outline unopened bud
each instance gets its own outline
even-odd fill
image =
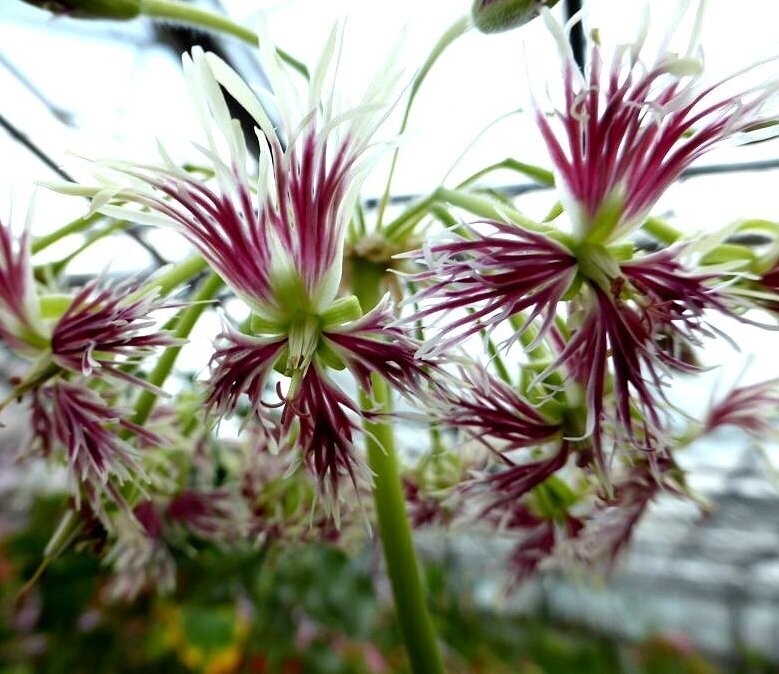
[[[492,33],[506,31],[526,24],[538,15],[543,6],[550,7],[555,5],[558,0],[475,0],[471,10],[475,26],[483,33]]]
[[[76,18],[118,20],[128,20],[137,17],[141,12],[141,0],[24,0],[24,2],[55,14]]]

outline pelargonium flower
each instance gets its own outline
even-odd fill
[[[88,282],[72,296],[40,293],[36,290],[30,257],[29,233],[25,231],[16,243],[9,227],[0,223],[0,339],[21,356],[36,360],[35,373],[45,370],[55,375],[57,367],[77,374],[114,377],[142,386],[148,386],[142,379],[121,369],[121,365],[136,364],[154,348],[176,344],[180,341],[160,330],[151,315],[156,311],[175,305],[158,296],[152,285],[136,279],[114,282],[101,278]]]
[[[67,460],[70,486],[76,500],[76,509],[80,506],[80,498],[85,495],[94,512],[99,515],[104,511],[99,498],[104,495],[117,504],[126,508],[125,500],[119,489],[122,484],[131,483],[142,489],[148,480],[141,465],[139,452],[120,435],[126,430],[152,444],[160,444],[161,440],[157,435],[129,421],[127,412],[109,406],[99,394],[83,383],[58,380],[40,387],[34,391],[32,410],[33,434],[44,454],[49,455],[58,447],[64,447]]]
[[[434,421],[446,427],[460,430],[465,436],[487,448],[498,460],[500,467],[486,473],[470,486],[487,487],[488,495],[484,513],[515,503],[528,492],[565,466],[571,452],[571,445],[564,437],[566,430],[562,421],[549,418],[507,384],[490,376],[486,371],[471,367],[462,372],[462,387],[456,390],[441,389],[429,398],[431,405],[430,413]]]
[[[371,373],[379,373],[404,394],[416,390],[426,371],[413,355],[419,346],[399,328],[388,326],[395,321],[387,299],[364,315],[356,297],[338,297],[342,271],[344,237],[364,171],[371,134],[386,115],[391,88],[386,78],[376,77],[359,108],[336,115],[330,96],[323,99],[330,59],[336,47],[334,32],[316,71],[302,121],[294,120],[279,92],[286,90],[274,49],[266,47],[260,50],[274,90],[261,99],[220,58],[197,49],[184,58],[184,68],[208,141],[204,151],[214,167],[215,181],[205,183],[170,163],[158,167],[110,163],[111,177],[102,188],[71,187],[70,191],[94,196],[93,207],[109,215],[174,226],[196,247],[211,266],[252,310],[251,335],[227,328],[213,357],[208,405],[222,416],[234,412],[242,395],[247,394],[255,414],[270,418],[269,407],[280,406],[281,441],[301,447],[303,458],[319,478],[325,493],[334,497],[341,477],[370,479],[352,445],[360,410],[329,376],[332,370],[348,369],[365,392],[372,391]],[[250,161],[239,124],[230,119],[220,84],[254,117],[260,132],[259,180],[255,187],[246,168]],[[265,400],[265,391],[274,370],[290,378],[287,392],[278,387],[275,401]],[[279,125],[270,122],[273,115],[280,116]]]
[[[708,433],[725,426],[732,426],[743,430],[757,438],[768,438],[777,432],[776,419],[779,412],[779,380],[774,379],[750,385],[735,387],[720,401],[710,408],[703,423],[703,432]]]
[[[408,277],[410,281],[422,284],[422,288],[405,303],[421,303],[420,309],[408,320],[417,321],[436,314],[444,317],[453,312],[467,310],[466,314],[446,323],[445,327],[426,340],[422,352],[435,353],[447,349],[485,328],[491,328],[525,310],[524,325],[528,326],[541,316],[539,334],[543,334],[555,318],[557,307],[577,275],[577,258],[563,245],[544,233],[528,231],[517,225],[491,221],[461,226],[465,233],[454,235],[454,241],[428,244],[423,250],[403,255],[424,263],[427,268]]]
[[[779,90],[777,75],[762,85],[739,88],[738,81],[746,70],[709,84],[703,81],[703,58],[695,43],[702,14],[700,2],[691,44],[684,55],[662,52],[653,63],[641,60],[646,25],[638,42],[618,46],[610,58],[602,56],[598,32],[591,33],[586,76],[579,71],[566,35],[547,10],[542,10],[546,23],[557,40],[563,59],[564,106],[550,119],[538,108],[535,117],[552,159],[563,204],[573,224],[578,242],[608,243],[618,240],[642,224],[657,200],[692,162],[724,141],[777,119],[766,111],[766,102]]]
[[[16,242],[9,226],[0,222],[0,337],[9,347],[22,354],[31,354],[46,346],[46,330],[41,318],[39,302],[35,289],[32,266],[30,262],[30,250],[29,231],[25,230]]]
[[[153,312],[175,305],[159,297],[155,290],[144,289],[141,280],[134,279],[113,283],[99,278],[85,284],[72,299],[68,298],[69,305],[53,326],[51,333],[51,351],[53,361],[65,369],[85,375],[105,376],[126,381],[142,387],[149,387],[147,382],[119,367],[139,362],[157,347],[169,346],[182,343],[169,334],[156,329],[157,321],[150,317]]]
[[[714,334],[703,315],[709,310],[735,316],[735,310],[728,295],[717,287],[718,275],[711,272],[696,272],[688,269],[677,259],[683,248],[671,248],[623,263],[609,259],[611,269],[591,270],[578,302],[578,312],[571,316],[571,335],[564,338],[556,327],[550,334],[558,355],[539,379],[561,368],[567,377],[581,385],[586,392],[587,414],[587,434],[591,436],[599,468],[604,474],[606,463],[603,426],[607,413],[615,423],[615,440],[617,444],[652,450],[663,435],[664,422],[662,408],[665,402],[663,391],[670,368],[693,373],[696,367],[663,348],[665,338],[680,339],[689,344],[700,345],[702,338]]]

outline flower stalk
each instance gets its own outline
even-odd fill
[[[444,668],[432,623],[425,601],[425,594],[415,553],[395,449],[393,429],[389,423],[365,423],[368,464],[374,474],[373,490],[379,531],[401,631],[414,674],[444,674]],[[381,284],[385,272],[379,265],[356,259],[353,268],[354,290],[364,309],[376,306],[382,294]],[[388,413],[392,410],[391,392],[386,382],[374,373],[373,378],[373,398],[370,402],[366,395],[362,395],[362,406],[377,408],[379,412]]]

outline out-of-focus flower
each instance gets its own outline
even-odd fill
[[[47,346],[47,331],[42,321],[39,302],[36,292],[30,259],[30,248],[29,233],[26,229],[16,242],[9,226],[0,222],[0,337],[9,347],[22,354],[33,355]]]
[[[567,35],[546,10],[543,17],[559,44],[563,59],[564,104],[550,120],[539,108],[535,116],[553,161],[563,205],[573,224],[576,241],[606,244],[614,242],[640,226],[661,195],[691,163],[718,144],[778,119],[766,112],[765,103],[779,90],[779,79],[775,75],[758,86],[737,85],[749,69],[712,83],[704,83],[702,53],[696,43],[704,3],[698,3],[698,13],[689,46],[683,55],[662,51],[652,63],[641,60],[647,28],[645,24],[636,43],[619,45],[610,58],[602,55],[597,31],[591,32],[587,74],[583,76],[576,65]],[[553,128],[554,120],[559,121],[560,134]]]
[[[490,33],[506,31],[524,25],[539,15],[542,7],[553,7],[558,0],[473,0],[472,13],[474,24],[481,32]]]
[[[105,562],[112,565],[114,574],[108,587],[110,598],[132,601],[141,591],[154,590],[164,593],[171,592],[176,586],[176,570],[173,556],[162,538],[163,525],[154,502],[143,500],[135,507],[132,514],[122,514],[113,516],[112,521],[116,537],[114,544],[105,557]]]
[[[662,493],[681,497],[686,495],[686,489],[679,479],[679,472],[672,460],[663,457],[652,461],[641,461],[626,469],[624,475],[615,480],[612,497],[599,497],[588,512],[580,514],[581,526],[577,532],[558,547],[554,554],[559,561],[574,561],[594,566],[599,565],[610,566],[629,543],[637,524],[651,503]]]
[[[425,377],[425,367],[413,357],[419,345],[393,324],[394,317],[387,299],[364,315],[356,297],[338,297],[345,231],[364,172],[371,134],[387,113],[390,101],[389,70],[375,79],[358,108],[338,114],[334,111],[328,76],[331,57],[338,48],[335,31],[315,72],[301,122],[293,118],[281,94],[287,87],[275,52],[265,39],[261,55],[274,89],[260,101],[238,75],[216,56],[197,50],[184,58],[184,69],[209,141],[205,151],[215,168],[215,184],[202,182],[169,162],[159,168],[110,163],[113,178],[101,189],[71,187],[70,191],[94,196],[94,207],[106,213],[148,222],[172,224],[184,234],[253,312],[250,335],[226,328],[212,360],[213,372],[207,404],[221,416],[234,412],[242,395],[247,394],[254,414],[270,419],[269,407],[281,407],[279,442],[300,447],[303,459],[318,476],[325,496],[336,497],[340,479],[370,480],[369,472],[355,451],[353,439],[360,410],[330,377],[333,370],[348,369],[366,392],[372,391],[371,373],[379,373],[404,394],[415,390]],[[249,159],[239,124],[230,119],[220,84],[254,116],[260,132],[259,181],[255,187],[246,170]],[[266,390],[274,370],[290,378],[286,393],[278,386],[276,400],[266,400]],[[142,207],[109,205],[112,199]],[[280,117],[280,124],[271,123],[272,115]]]
[[[105,494],[112,501],[127,508],[119,487],[125,483],[132,483],[142,489],[147,480],[136,449],[121,437],[122,431],[128,431],[150,443],[159,444],[161,439],[149,431],[127,420],[128,413],[109,406],[103,398],[85,384],[58,380],[34,391],[32,411],[32,424],[35,437],[42,451],[47,455],[60,446],[64,447],[68,462],[70,484],[78,509],[81,496],[85,495],[96,515],[103,512],[100,497]]]
[[[180,526],[202,539],[218,542],[234,542],[245,538],[245,515],[239,499],[225,489],[185,489],[170,499],[165,508],[164,513],[167,520]]]
[[[733,388],[722,400],[711,407],[703,423],[703,432],[708,433],[725,426],[732,426],[743,430],[757,438],[767,438],[777,433],[776,419],[779,415],[779,380],[774,379],[755,384]]]
[[[140,281],[132,280],[114,283],[98,279],[88,283],[76,293],[65,311],[52,328],[51,351],[54,362],[64,368],[85,375],[107,376],[143,387],[150,386],[146,381],[127,372],[125,366],[138,363],[156,348],[181,343],[169,334],[156,329],[157,322],[150,316],[156,311],[172,305],[157,296],[156,290],[144,289]]]

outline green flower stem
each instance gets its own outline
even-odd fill
[[[237,38],[253,46],[259,45],[259,37],[255,32],[218,14],[212,13],[194,6],[192,4],[173,0],[142,0],[141,6],[143,14],[148,17],[184,24],[215,32],[227,34]],[[282,60],[308,80],[310,76],[308,69],[304,64],[283,50],[277,49],[277,54]]]
[[[85,251],[96,242],[118,231],[121,231],[132,224],[124,220],[113,221],[109,226],[93,232],[86,236],[84,242],[74,251],[63,258],[57,261],[43,266],[56,277],[72,260]]]
[[[383,234],[386,239],[392,241],[402,241],[424,217],[438,205],[447,203],[451,205],[462,209],[478,217],[502,221],[508,218],[512,222],[530,231],[548,234],[553,231],[550,227],[540,224],[525,216],[511,206],[481,195],[462,190],[439,187],[426,197],[418,201],[395,219],[387,224],[383,230]]]
[[[467,211],[476,216],[490,219],[504,221],[507,217],[512,222],[530,231],[546,233],[550,231],[550,227],[545,227],[523,215],[513,207],[499,202],[493,199],[484,197],[473,193],[439,187],[435,192],[436,197],[440,200]]]
[[[425,601],[425,594],[414,550],[410,524],[406,512],[406,507],[395,450],[392,425],[385,423],[366,423],[365,427],[369,466],[374,473],[374,494],[379,530],[401,631],[405,643],[413,674],[445,674],[436,636]],[[363,260],[355,260],[353,271],[355,292],[364,310],[368,310],[379,301],[382,291],[383,267]],[[374,374],[374,399],[372,403],[362,394],[362,404],[388,412],[392,410],[391,393],[386,382]]]
[[[59,229],[47,235],[36,238],[31,245],[31,252],[33,255],[38,253],[69,235],[82,232],[105,217],[99,213],[94,213],[85,217],[72,221]]]
[[[436,44],[412,83],[409,95],[400,129],[401,134],[406,130],[412,106],[418,92],[433,65],[448,46],[467,31],[471,26],[471,19],[469,15],[459,19],[444,33]],[[391,186],[397,162],[399,150],[394,151],[386,186],[377,210],[377,230],[380,230],[385,210],[388,204],[391,191]]]
[[[182,311],[175,320],[174,337],[184,339],[188,337],[196,322],[208,306],[208,301],[213,299],[224,283],[216,273],[210,273],[204,280],[192,300],[192,304]],[[155,386],[160,387],[164,384],[171,372],[182,347],[178,346],[169,346],[161,355],[150,375],[148,381]],[[141,426],[146,422],[150,415],[158,394],[146,389],[139,396],[135,406],[132,422]]]
[[[555,184],[554,174],[547,169],[515,160],[516,159],[508,158],[500,162],[495,163],[482,169],[468,177],[456,186],[460,189],[467,187],[481,178],[497,170],[509,170],[514,171],[528,177],[541,186],[552,188]]]
[[[169,295],[174,289],[190,280],[196,275],[204,270],[207,266],[205,260],[198,255],[194,255],[178,263],[174,263],[170,269],[151,280],[148,286],[159,288],[160,295]]]

